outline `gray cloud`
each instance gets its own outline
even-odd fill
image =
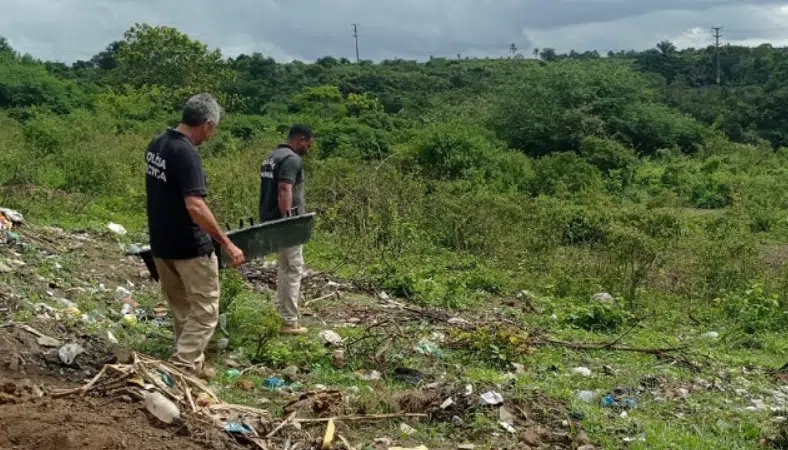
[[[354,49],[350,25],[359,22],[361,57],[372,59],[394,58],[425,59],[431,55],[452,57],[459,53],[467,56],[504,55],[513,41],[527,55],[532,47],[554,47],[561,51],[596,49],[601,50],[649,47],[661,39],[672,39],[681,44],[696,45],[703,42],[703,31],[716,24],[723,24],[732,40],[750,42],[751,37],[782,42],[788,38],[788,13],[779,9],[785,2],[762,0],[391,0],[225,0],[221,2],[194,0],[185,4],[174,0],[3,0],[3,13],[0,17],[0,33],[6,36],[15,48],[41,58],[71,61],[89,58],[120,37],[134,21],[174,26],[213,47],[221,48],[226,55],[259,51],[280,60],[299,59],[311,60],[326,55],[353,57]]]

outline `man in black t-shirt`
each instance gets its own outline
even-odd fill
[[[206,180],[197,146],[212,136],[220,118],[220,108],[215,98],[208,94],[199,94],[188,100],[184,107],[181,123],[174,129],[169,129],[151,142],[146,152],[147,170],[146,179],[147,209],[151,248],[163,293],[169,303],[173,318],[176,349],[171,361],[205,378],[211,377],[211,372],[204,364],[204,352],[218,322],[219,310],[219,287],[218,264],[211,237],[224,247],[234,266],[243,264],[244,256],[221,229],[205,200],[208,193]]]
[[[263,222],[305,213],[303,157],[309,150],[313,142],[313,133],[310,126],[297,124],[291,127],[286,143],[281,144],[263,161],[261,173],[260,220]],[[280,314],[285,322],[280,332],[286,334],[303,334],[308,331],[299,325],[298,303],[303,265],[302,245],[281,249],[278,256],[277,303]]]

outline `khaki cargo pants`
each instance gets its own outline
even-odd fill
[[[162,291],[169,304],[173,318],[176,349],[172,357],[172,363],[194,371],[201,371],[205,357],[203,353],[211,338],[218,323],[220,290],[217,258],[215,254],[184,260],[176,260],[153,258],[159,275]]]
[[[299,320],[298,301],[300,297],[300,289],[303,267],[304,263],[303,259],[302,246],[296,246],[294,247],[280,249],[278,256],[277,295],[277,304],[278,310],[285,323],[292,326],[297,325]]]

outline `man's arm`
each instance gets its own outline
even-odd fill
[[[232,264],[235,266],[242,264],[244,260],[244,256],[241,250],[236,247],[225,233],[221,229],[212,212],[202,196],[189,195],[185,197],[186,209],[194,222],[224,247],[231,259]]]
[[[278,183],[277,192],[278,204],[282,217],[290,217],[293,201],[292,191],[293,183],[289,181],[281,181]]]

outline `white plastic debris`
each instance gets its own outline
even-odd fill
[[[514,415],[508,410],[504,407],[499,408],[499,421],[503,423],[512,424],[514,423]]]
[[[337,333],[331,330],[322,330],[318,336],[322,344],[325,345],[338,346],[342,344],[343,338]]]
[[[228,348],[229,344],[229,339],[225,338],[221,338],[217,340],[217,346],[220,350],[224,350]]]
[[[127,230],[122,225],[111,222],[107,224],[107,228],[113,233],[119,235],[125,235],[127,234]]]
[[[571,373],[575,375],[579,375],[581,376],[588,377],[592,376],[592,370],[586,367],[576,367],[571,370]]]
[[[469,324],[469,322],[463,318],[455,317],[448,320],[448,324],[453,325],[465,325]]]
[[[480,398],[481,405],[492,406],[496,406],[504,403],[504,398],[500,393],[493,391],[489,391],[489,392],[482,394]]]
[[[386,301],[390,299],[389,295],[384,291],[381,291],[378,295],[378,296],[381,300]]]
[[[474,389],[472,384],[467,384],[465,387],[464,395],[467,397],[473,394],[474,393]]]
[[[601,303],[608,303],[606,304],[614,303],[614,298],[611,294],[604,292],[600,293],[598,293],[592,296],[592,301],[598,302]]]
[[[119,342],[112,332],[113,331],[108,330],[107,332],[107,336],[108,340],[111,344],[118,344]]]
[[[597,396],[596,392],[589,390],[582,390],[577,393],[577,398],[582,401],[586,403],[592,403],[596,400]]]
[[[24,223],[24,218],[22,214],[17,211],[11,209],[5,208],[0,208],[0,213],[13,223],[16,224]]]
[[[365,381],[377,381],[381,379],[382,375],[381,373],[375,370],[370,371],[372,372],[359,374],[359,378]]]
[[[508,432],[512,434],[516,434],[518,432],[517,431],[511,424],[503,422],[499,422],[499,425],[503,428]]]
[[[454,400],[451,398],[447,398],[441,405],[441,409],[445,409],[444,410],[448,408],[454,404]]]
[[[125,288],[118,286],[115,292],[115,300],[118,301],[123,301],[132,297],[132,292]]]
[[[701,337],[711,339],[715,339],[719,338],[719,333],[715,331],[708,331],[710,332],[703,333],[701,336]]]
[[[418,431],[407,424],[403,422],[400,426],[400,431],[404,434],[408,435],[412,435],[416,433]]]
[[[129,304],[124,304],[122,307],[121,311],[121,315],[125,315],[134,314],[134,312],[135,308]]]
[[[145,407],[151,414],[161,421],[167,424],[177,423],[181,421],[179,408],[172,402],[159,392],[147,392],[145,395]]]
[[[56,301],[66,308],[69,308],[76,307],[76,304],[65,298],[60,297],[55,299]]]
[[[85,352],[84,348],[80,345],[76,343],[70,343],[61,347],[58,352],[58,355],[61,361],[66,365],[72,365],[76,357]]]

